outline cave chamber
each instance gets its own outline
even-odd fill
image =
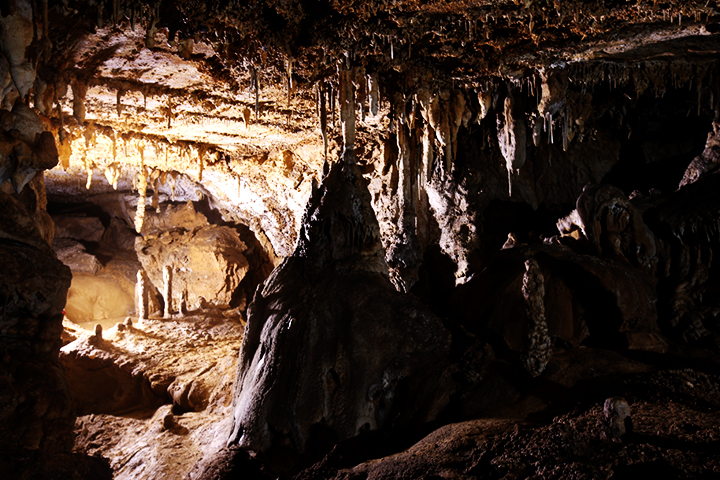
[[[720,8],[703,1],[394,1],[352,2],[289,0],[237,2],[114,0],[11,0],[0,5],[0,465],[11,478],[116,479],[595,478],[619,479],[662,474],[684,479],[720,476],[720,276],[713,260],[720,236],[720,68]]]

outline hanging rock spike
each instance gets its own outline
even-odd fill
[[[355,126],[355,113],[354,88],[352,80],[352,70],[343,70],[339,73],[340,95],[340,116],[343,134],[344,152],[343,156],[348,160],[354,162]]]
[[[147,169],[143,166],[142,166],[138,175],[138,192],[139,196],[138,201],[135,219],[135,229],[137,233],[141,233],[145,214],[145,207],[148,179]]]

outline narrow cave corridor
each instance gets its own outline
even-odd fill
[[[13,479],[180,479],[589,478],[714,478],[720,474],[720,276],[713,262],[720,235],[720,82],[720,5],[699,1],[401,1],[263,0],[240,2],[113,0],[12,0],[0,5],[0,436],[0,470]]]

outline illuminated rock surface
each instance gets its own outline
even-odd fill
[[[635,478],[668,474],[689,478],[718,476],[716,437],[720,312],[717,255],[720,9],[703,0],[650,2],[380,0],[369,2],[278,0],[239,2],[112,0],[12,0],[0,4],[0,387],[3,446],[0,469],[15,478],[41,478],[52,471],[62,478],[109,478],[108,462],[118,479],[191,478],[483,478]],[[626,401],[634,427],[622,433],[602,411],[607,400],[623,409]],[[343,152],[354,155],[356,166],[339,166]]]

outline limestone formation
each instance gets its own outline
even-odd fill
[[[171,267],[166,265],[162,268],[163,276],[163,293],[164,307],[163,318],[170,318],[172,311],[172,272]]]
[[[146,277],[145,273],[142,269],[137,271],[137,281],[135,293],[136,311],[138,319],[141,320],[147,319],[147,298]]]
[[[452,385],[446,373],[450,344],[449,334],[440,321],[415,299],[396,292],[389,280],[377,223],[358,169],[350,162],[344,161],[334,166],[306,209],[305,222],[295,254],[284,260],[256,294],[249,308],[248,325],[243,343],[234,403],[234,427],[229,442],[257,452],[276,470],[291,470],[304,460],[322,455],[329,446],[327,439],[334,441],[350,438],[363,432],[395,425],[415,425],[435,418],[448,401]]]
[[[247,249],[237,232],[228,227],[207,226],[198,229],[166,231],[158,235],[149,235],[135,244],[138,257],[151,282],[162,292],[164,288],[164,268],[169,267],[172,271],[172,280],[170,305],[180,305],[184,297],[189,308],[194,308],[199,304],[201,296],[214,305],[227,308],[233,303],[233,296],[249,269],[249,265],[242,253]]]
[[[605,400],[603,408],[603,412],[607,430],[607,435],[609,439],[617,441],[628,433],[632,432],[632,425],[631,410],[626,400],[621,397],[613,397]]]
[[[524,357],[525,367],[533,377],[538,377],[545,368],[552,352],[551,347],[551,340],[548,334],[548,329],[545,317],[545,295],[544,278],[536,260],[530,259],[525,261],[526,272],[523,276],[522,293],[526,303],[526,310],[530,325],[529,330],[528,347]]]
[[[719,414],[720,281],[715,260],[720,232],[718,157],[720,5],[702,0],[650,2],[377,0],[370,2],[147,0],[0,1],[0,243],[5,281],[0,283],[0,425],[0,478],[109,478],[82,455],[104,455],[118,480],[176,478],[224,480],[252,476],[311,478],[715,478],[720,471],[716,448]],[[76,455],[70,455],[73,414],[65,378],[82,416],[76,423]],[[626,401],[609,395],[631,398],[635,432],[625,428]],[[136,313],[142,322],[118,323]]]

